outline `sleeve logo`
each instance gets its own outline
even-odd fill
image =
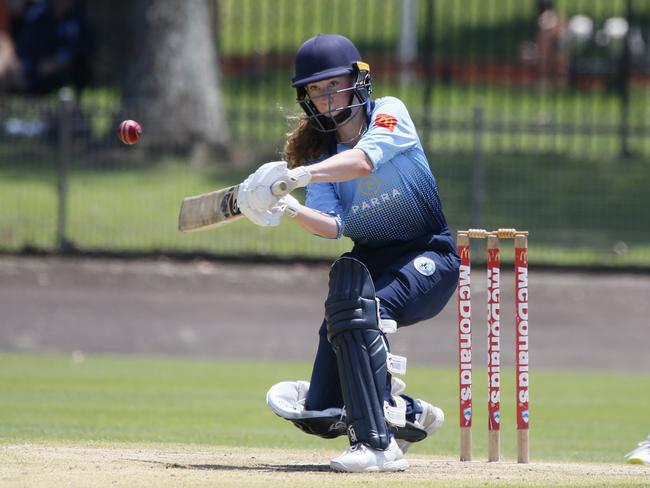
[[[398,121],[396,117],[386,114],[378,114],[375,119],[373,126],[382,127],[387,129],[391,132],[393,132],[396,125]]]

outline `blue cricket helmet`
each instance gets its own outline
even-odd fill
[[[319,34],[303,43],[297,52],[295,63],[295,75],[292,81],[292,87],[302,87],[310,83],[334,77],[353,73],[353,64],[361,59],[360,53],[351,41],[343,36],[335,34]]]
[[[318,130],[324,132],[331,132],[336,130],[351,119],[353,115],[352,108],[366,105],[372,90],[368,64],[362,61],[360,53],[352,42],[346,37],[335,34],[320,34],[305,41],[297,52],[295,62],[295,75],[292,80],[292,85],[297,91],[297,101],[305,112],[313,126]],[[335,116],[329,113],[320,113],[307,94],[306,85],[342,75],[353,75],[353,83],[351,87],[340,90],[338,92],[350,92],[350,103],[344,107],[332,107],[332,111],[343,110]]]

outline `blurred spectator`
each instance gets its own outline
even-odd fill
[[[15,85],[19,70],[19,64],[12,36],[11,37],[12,28],[10,8],[7,0],[0,0],[0,90],[6,87]]]
[[[568,23],[566,19],[555,11],[553,0],[536,0],[537,9],[536,28],[536,35],[534,43],[528,42],[521,46],[521,56],[523,61],[536,67],[536,78],[540,84],[545,85],[549,84],[562,86],[566,84],[568,79],[570,58],[568,40]]]
[[[90,75],[89,52],[91,42],[81,0],[45,0],[29,7],[19,28],[14,31],[16,50],[20,63],[20,77],[18,87],[21,91],[28,93],[47,93],[66,85],[73,85],[79,92],[89,81]]]
[[[567,39],[568,29],[568,21],[555,11],[553,0],[538,0],[537,34],[536,40],[539,79],[542,83],[547,82],[556,85],[565,85],[568,78],[569,56]]]

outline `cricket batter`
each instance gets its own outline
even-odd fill
[[[264,164],[239,186],[238,204],[243,214],[256,224],[264,226],[279,225],[281,215],[288,215],[308,232],[333,240],[345,235],[354,241],[353,249],[336,260],[330,269],[329,288],[311,381],[285,381],[271,387],[266,398],[271,409],[309,434],[330,438],[347,433],[351,448],[329,463],[333,470],[351,472],[405,470],[409,465],[403,454],[412,443],[434,433],[444,422],[443,410],[422,400],[401,394],[406,384],[391,374],[405,374],[406,358],[390,354],[386,334],[437,315],[447,303],[457,286],[459,259],[443,211],[436,182],[407,109],[400,100],[391,96],[372,100],[370,70],[351,41],[341,35],[322,34],[309,39],[297,50],[293,86],[297,91],[297,102],[305,113],[297,128],[288,137],[283,161]],[[289,188],[306,187],[305,206],[290,195],[279,197],[272,194],[271,186],[279,181],[289,182]]]

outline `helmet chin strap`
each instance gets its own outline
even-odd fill
[[[352,109],[349,107],[347,107],[335,116],[330,118],[338,125],[340,125],[347,121],[348,119],[352,117]]]

